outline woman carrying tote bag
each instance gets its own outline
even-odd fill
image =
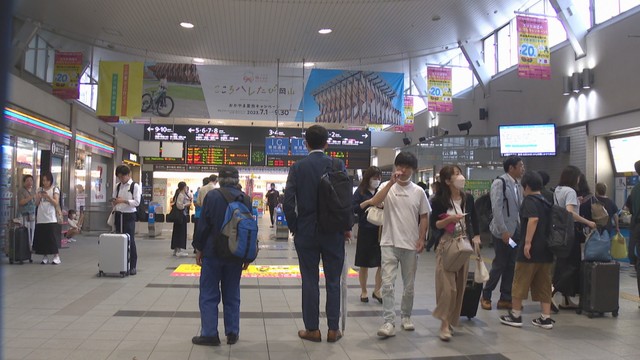
[[[464,239],[471,246],[471,238],[474,244],[480,244],[477,219],[475,209],[473,196],[464,192],[465,179],[457,165],[449,165],[442,168],[440,172],[440,188],[432,202],[431,229],[443,229],[436,251],[436,271],[435,275],[436,289],[436,306],[432,316],[441,321],[439,337],[442,341],[449,341],[452,336],[453,326],[458,325],[467,278],[468,270],[468,258],[457,271],[449,271],[445,269],[444,258],[446,252],[456,239]]]
[[[176,192],[173,199],[173,204],[179,211],[178,216],[180,216],[182,221],[176,221],[174,218],[171,242],[171,248],[173,251],[173,256],[188,256],[188,253],[185,251],[187,242],[187,216],[192,203],[192,199],[189,193],[189,189],[185,182],[179,182]]]

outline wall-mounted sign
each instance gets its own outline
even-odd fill
[[[136,153],[133,152],[126,149],[123,149],[123,153],[122,158],[123,163],[134,166],[140,166],[140,156]]]
[[[265,155],[285,155],[289,154],[290,149],[289,148],[289,138],[279,137],[266,137],[265,140]]]

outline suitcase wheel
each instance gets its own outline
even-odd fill
[[[588,314],[587,312],[587,317],[591,319],[594,317],[594,314],[590,312]]]
[[[33,263],[33,260],[31,259],[29,259],[29,263]]]
[[[125,272],[120,272],[121,278],[124,278],[127,273]]]
[[[614,317],[618,317],[618,310],[616,310],[612,312],[612,316]]]
[[[9,262],[10,264],[14,264],[14,261],[10,259]]]
[[[103,271],[99,271],[97,275],[98,277],[102,277],[103,275]]]
[[[576,314],[580,315],[582,312],[582,310],[581,309],[577,309],[575,310]]]

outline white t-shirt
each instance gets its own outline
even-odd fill
[[[57,223],[55,205],[48,201],[43,198],[41,200],[37,210],[36,224],[53,223]],[[57,187],[53,186],[48,190],[46,190],[47,194],[52,198],[54,197],[54,193],[59,195],[60,191]]]
[[[384,200],[384,213],[383,228],[380,245],[383,246],[391,246],[411,250],[415,250],[417,242],[419,238],[419,215],[431,213],[431,208],[425,193],[422,188],[412,182],[407,185],[403,186],[396,183],[392,186]],[[380,185],[380,189],[384,188],[387,182]]]

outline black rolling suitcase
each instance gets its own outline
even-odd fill
[[[575,311],[579,314],[583,312],[590,318],[596,315],[602,315],[610,311],[614,317],[618,317],[619,304],[620,264],[616,262],[585,262],[582,262],[582,270],[581,291],[579,308]]]
[[[31,251],[29,243],[29,231],[27,227],[23,226],[14,227],[9,230],[9,240],[7,252],[9,259],[10,264],[17,262],[21,264],[26,261],[32,262],[31,255]]]
[[[469,272],[467,278],[460,316],[466,316],[469,320],[476,316],[482,292],[483,287],[483,283],[476,283],[474,280],[474,272]]]

